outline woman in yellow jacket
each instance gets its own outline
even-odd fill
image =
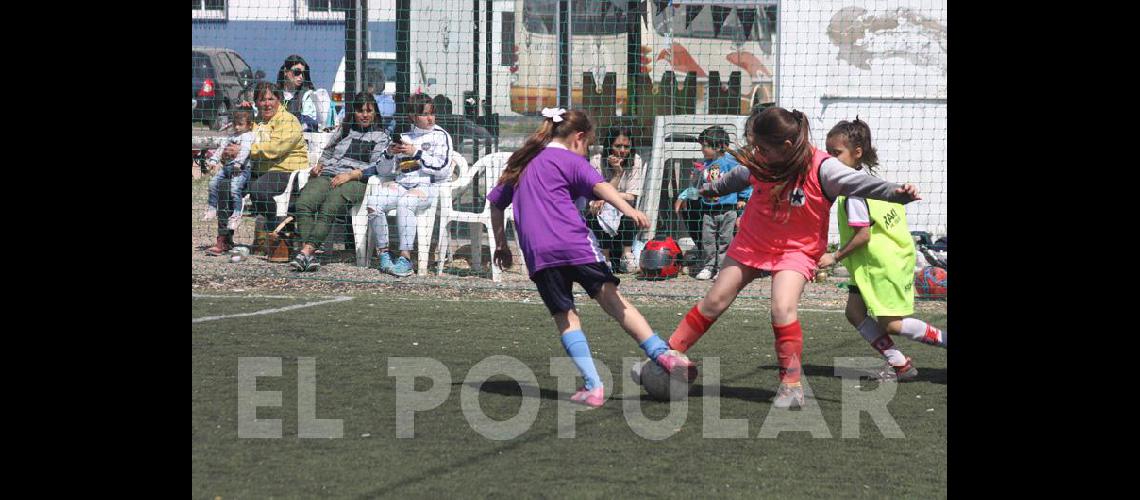
[[[273,196],[281,194],[285,189],[292,172],[308,168],[308,150],[297,118],[288,112],[282,104],[283,92],[275,83],[261,82],[255,86],[254,97],[258,112],[258,123],[255,129],[256,140],[250,150],[250,165],[252,176],[247,188],[254,214],[260,216],[257,231],[271,231],[278,224]],[[220,255],[233,248],[232,232],[223,221],[227,220],[232,210],[228,202],[224,203],[220,201],[218,209],[218,233],[216,245],[206,250],[209,255]],[[241,150],[235,145],[230,145],[223,152],[223,161],[236,155]],[[219,198],[229,199],[228,188],[219,187]]]

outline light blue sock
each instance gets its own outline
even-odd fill
[[[655,361],[659,355],[664,353],[670,349],[667,343],[658,337],[655,331],[653,335],[652,335],[639,345],[641,347],[648,357]]]
[[[585,379],[585,385],[586,389],[592,389],[601,386],[602,384],[594,363],[592,357],[586,338],[581,329],[567,332],[560,337],[565,350],[571,358]]]

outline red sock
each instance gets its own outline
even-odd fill
[[[782,383],[799,383],[801,375],[801,365],[803,346],[803,336],[800,322],[798,320],[789,324],[781,326],[772,324],[775,336],[775,346],[780,368],[780,378]]]
[[[668,342],[670,349],[676,350],[682,352],[687,352],[711,326],[716,320],[705,317],[699,310],[697,306],[693,306],[669,338]]]

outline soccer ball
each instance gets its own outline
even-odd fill
[[[688,396],[692,384],[685,380],[683,375],[677,378],[672,377],[655,362],[647,358],[642,361],[633,365],[631,369],[631,376],[633,380],[643,386],[648,394],[654,399],[662,401],[685,400]]]
[[[943,269],[938,267],[928,266],[920,271],[916,271],[915,276],[914,283],[915,297],[922,299],[946,299],[947,289],[947,272]]]

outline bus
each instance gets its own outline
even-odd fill
[[[743,1],[650,0],[643,3],[644,16],[639,16],[641,70],[658,86],[665,72],[673,71],[680,86],[689,71],[697,76],[697,114],[708,111],[708,74],[714,71],[719,72],[722,82],[727,82],[733,70],[741,73],[740,114],[748,114],[754,104],[774,102],[775,50],[777,23],[777,0]],[[571,102],[581,102],[583,73],[590,72],[599,85],[607,72],[616,73],[617,112],[628,112],[627,38],[628,2],[620,0],[570,0],[571,53]],[[516,0],[515,11],[522,19],[515,23],[515,63],[511,68],[509,96],[512,111],[522,114],[535,114],[545,107],[554,107],[557,102],[557,0]]]

